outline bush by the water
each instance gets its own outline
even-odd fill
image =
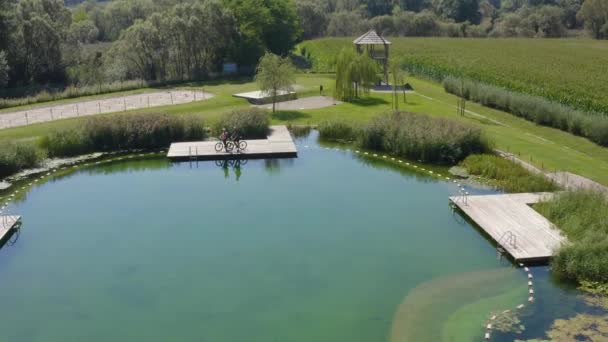
[[[478,176],[488,181],[493,185],[508,192],[533,192],[552,191],[557,189],[556,185],[541,175],[532,173],[520,165],[512,161],[490,154],[478,154],[469,156],[460,163],[460,166],[464,167],[470,175]]]
[[[216,123],[213,130],[215,135],[218,137],[224,127],[230,132],[236,131],[245,139],[264,139],[267,137],[271,120],[270,112],[257,108],[248,108],[246,109],[240,109],[222,115]]]
[[[0,142],[0,177],[4,177],[20,171],[24,169],[30,168],[38,166],[45,156],[44,153],[33,144],[28,142],[22,142],[18,143],[10,142]]]
[[[563,231],[569,240],[569,244],[559,249],[551,264],[553,272],[563,278],[579,281],[591,281],[608,283],[608,199],[604,194],[585,191],[559,193],[555,198],[545,202],[536,204],[534,208],[542,214]]]
[[[203,140],[206,136],[206,131],[202,119],[194,116],[184,116],[159,113],[144,114],[118,115],[92,117],[79,127],[51,132],[42,138],[41,146],[47,150],[51,156],[70,156],[99,151],[111,151],[137,149],[163,148],[169,146],[171,142],[189,140]]]
[[[401,112],[379,115],[360,127],[343,121],[327,121],[319,125],[320,136],[326,140],[349,141],[355,140],[361,148],[387,152],[396,155],[425,162],[443,164],[454,164],[471,154],[484,152],[490,150],[489,142],[484,138],[480,129],[474,126],[447,119],[435,118],[420,114]]]
[[[450,77],[446,77],[443,82],[445,90],[449,92],[489,107],[503,110],[540,125],[552,127],[584,137],[602,146],[608,146],[608,116],[597,113],[583,111],[539,97],[511,91],[499,87],[465,79]]]
[[[344,142],[351,142],[356,140],[358,133],[359,129],[351,123],[341,120],[327,120],[320,123],[317,128],[321,139],[328,140]]]
[[[489,142],[484,138],[480,129],[474,126],[442,118],[434,118],[420,114],[397,112],[375,117],[362,127],[359,139],[361,147],[376,150],[385,151],[392,154],[426,162],[444,164],[452,164],[457,163],[471,154],[484,152],[490,150]]]

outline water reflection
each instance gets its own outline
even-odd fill
[[[248,159],[237,158],[239,159],[219,160],[215,160],[215,165],[223,169],[224,176],[227,180],[230,176],[230,169],[232,169],[235,176],[236,181],[238,182],[242,174],[242,167],[248,163]]]

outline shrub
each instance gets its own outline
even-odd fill
[[[459,164],[463,167],[472,175],[481,177],[489,181],[495,186],[509,192],[531,192],[552,191],[557,189],[555,184],[539,174],[535,174],[527,170],[520,165],[512,161],[493,155],[485,154],[479,155],[470,155]]]
[[[326,120],[326,121],[321,122],[318,126],[319,135],[321,139],[328,140],[350,142],[356,140],[357,136],[358,129],[354,125],[349,123],[345,121],[337,120],[330,121]]]
[[[44,154],[41,150],[37,149],[35,145],[31,143],[24,143],[2,142],[0,145],[0,177],[4,177],[20,171],[24,169],[39,166],[40,162],[45,158]]]
[[[220,118],[216,123],[214,127],[214,134],[219,135],[224,127],[231,132],[236,131],[246,139],[264,139],[267,137],[271,119],[270,115],[267,111],[257,108],[249,108],[245,109],[239,109],[223,115]]]
[[[540,97],[514,92],[498,87],[474,81],[453,77],[445,77],[443,84],[446,91],[476,102],[489,107],[506,111],[540,125],[552,127],[585,137],[599,145],[608,146],[608,116],[604,116],[598,113],[582,111]]]
[[[361,127],[342,121],[325,121],[319,125],[320,136],[324,139],[331,140],[354,141],[363,148],[382,151],[412,159],[441,164],[453,164],[463,159],[470,154],[484,152],[490,150],[489,142],[485,140],[479,128],[447,119],[435,118],[420,114],[400,112],[377,116]]]
[[[560,194],[548,201],[536,204],[535,209],[545,216],[565,233],[570,243],[560,248],[557,254],[552,261],[552,269],[555,274],[563,278],[578,281],[587,281],[608,282],[608,200],[604,194],[587,191],[574,191]]]
[[[140,114],[100,116],[90,118],[81,126],[75,129],[66,129],[52,132],[43,137],[41,141],[41,146],[47,149],[51,156],[69,156],[98,151],[111,151],[137,149],[147,149],[168,147],[172,141],[189,140],[200,140],[206,138],[206,133],[203,122],[200,118],[192,116],[184,116],[156,113]]]
[[[474,126],[440,118],[432,118],[425,115],[400,112],[378,116],[362,127],[359,140],[362,147],[372,149],[386,151],[393,154],[427,162],[443,164],[453,164],[473,153],[480,153],[490,150],[489,143],[483,137],[480,129]]]

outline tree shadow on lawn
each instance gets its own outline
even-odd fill
[[[277,120],[286,121],[290,121],[294,120],[307,118],[311,118],[311,115],[298,111],[290,110],[287,110],[283,111],[276,111],[276,112],[272,114],[272,118]]]
[[[350,101],[351,104],[362,106],[374,106],[386,104],[390,103],[386,100],[381,98],[373,97],[364,97],[362,98],[356,98]]]

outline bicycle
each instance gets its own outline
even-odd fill
[[[247,148],[247,142],[244,140],[240,140],[240,138],[236,138],[225,142],[221,141],[217,142],[215,146],[215,150],[216,152],[220,152],[225,149],[225,152],[232,152],[235,148],[238,152],[244,150]]]
[[[215,151],[218,152],[222,152],[224,149],[226,153],[227,152],[231,152],[234,148],[235,146],[233,142],[231,141],[226,141],[225,143],[222,141],[220,141],[215,144]]]
[[[241,137],[237,137],[232,139],[232,143],[234,144],[234,147],[236,147],[237,151],[245,150],[247,147],[247,143],[245,140],[241,140]]]

